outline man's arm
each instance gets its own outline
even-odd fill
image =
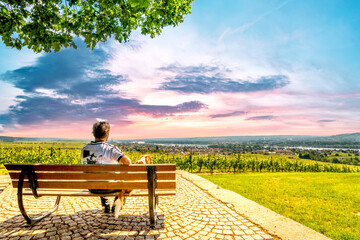
[[[118,162],[123,164],[126,165],[130,165],[131,163],[131,159],[125,155],[123,155],[119,160]]]

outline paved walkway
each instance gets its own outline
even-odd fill
[[[5,189],[3,188],[7,187],[10,182],[10,177],[7,175],[0,175],[0,193]]]
[[[257,239],[279,239],[270,235],[263,229],[237,213],[231,204],[226,204],[211,196],[182,177],[178,177],[177,184],[177,196],[160,197],[158,209],[158,220],[155,230],[149,229],[147,198],[143,197],[128,197],[125,207],[120,216],[117,221],[112,214],[104,214],[101,208],[99,197],[62,197],[58,211],[31,227],[27,227],[25,221],[20,213],[17,205],[16,190],[9,186],[0,194],[0,239],[111,239],[240,239],[252,240]],[[44,197],[37,199],[26,197],[25,207],[29,209],[28,213],[35,213],[48,210],[55,201],[55,197]]]

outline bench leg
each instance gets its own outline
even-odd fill
[[[156,223],[156,208],[157,200],[155,195],[156,183],[156,177],[155,173],[156,171],[155,166],[147,166],[148,182],[148,201],[149,207],[150,223],[150,227],[153,228],[155,227]]]
[[[27,214],[24,207],[23,200],[23,183],[24,179],[25,171],[22,171],[19,178],[18,187],[18,194],[17,199],[18,197],[18,203],[20,211],[23,216],[28,224],[31,226],[32,226],[37,222],[48,216],[52,213],[57,210],[60,200],[61,197],[59,196],[58,195],[54,206],[51,210],[36,218],[30,218]]]
[[[157,216],[157,212],[156,212],[158,201],[158,196],[155,196],[151,202],[150,197],[149,195],[149,208],[150,222],[150,226],[151,228],[155,228]]]
[[[149,207],[150,223],[150,227],[153,228],[155,227],[156,223],[156,207],[154,203],[156,201],[152,200],[151,202],[149,198]],[[150,199],[150,196],[149,197]]]
[[[158,202],[158,197],[156,194],[155,199],[155,211],[156,213]]]

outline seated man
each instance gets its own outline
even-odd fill
[[[95,140],[90,143],[85,145],[82,150],[81,155],[81,160],[83,164],[114,164],[121,163],[127,165],[131,165],[131,160],[117,147],[105,142],[108,140],[110,128],[110,124],[104,121],[102,122],[96,122],[93,126],[93,135]],[[105,213],[109,213],[112,197],[101,197],[101,202],[103,207],[105,207]],[[106,190],[102,190],[90,189],[89,191],[93,193],[100,194],[104,194],[117,192],[120,190],[111,190],[113,189]],[[116,197],[114,201],[115,203]]]

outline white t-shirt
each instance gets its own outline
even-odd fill
[[[81,153],[81,158],[82,164],[118,164],[118,162],[121,158],[121,157],[125,155],[119,148],[115,146],[102,141],[98,142],[92,142],[84,146]]]

